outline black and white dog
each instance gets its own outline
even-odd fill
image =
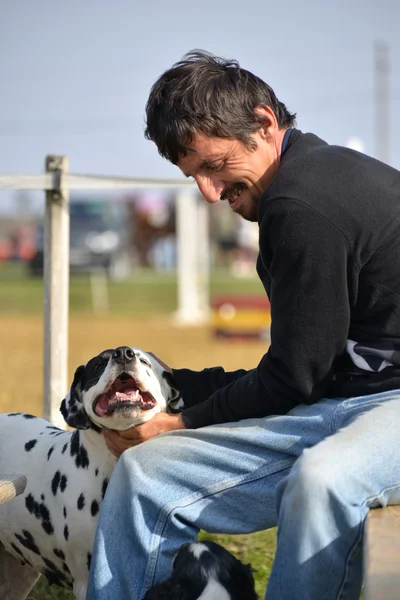
[[[27,414],[13,413],[0,415],[0,473],[22,473],[28,477],[25,492],[15,499],[0,506],[0,599],[19,600],[25,598],[40,573],[45,575],[49,581],[73,590],[78,600],[85,599],[92,547],[100,508],[116,459],[108,450],[101,432],[102,428],[124,430],[149,420],[158,412],[179,410],[180,398],[172,377],[152,356],[136,348],[123,346],[104,351],[76,370],[70,392],[61,404],[61,411],[66,421],[76,431],[64,431],[39,418]]]
[[[169,579],[152,587],[147,593],[143,600],[257,600],[251,566],[244,564],[225,549],[210,540],[196,543],[182,545],[178,551],[174,560],[172,573]]]

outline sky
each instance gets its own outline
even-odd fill
[[[0,0],[0,173],[43,173],[45,154],[68,154],[71,172],[146,177],[180,177],[179,170],[159,156],[154,144],[144,139],[144,108],[151,86],[159,75],[192,49],[201,48],[227,58],[236,58],[241,65],[266,81],[291,112],[297,112],[297,127],[303,131],[311,131],[330,143],[345,145],[351,136],[363,139],[366,154],[376,156],[376,123],[374,65],[374,43],[379,40],[388,44],[390,65],[390,164],[400,169],[400,122],[396,117],[400,99],[400,2],[396,0],[284,0],[271,2],[267,0],[203,0],[199,2],[176,0],[70,0],[63,2],[44,0]],[[0,191],[0,209],[15,205],[15,193]],[[34,196],[41,203],[42,193]]]

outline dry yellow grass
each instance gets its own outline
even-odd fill
[[[173,367],[185,367],[199,370],[205,367],[220,365],[231,371],[240,368],[251,368],[256,366],[266,347],[266,342],[256,341],[223,341],[214,339],[209,327],[198,327],[182,328],[176,327],[167,317],[148,317],[139,319],[123,317],[109,317],[99,318],[83,316],[72,316],[70,320],[69,351],[69,383],[77,366],[85,362],[102,350],[120,345],[129,345],[152,351]],[[0,321],[0,411],[2,412],[23,411],[42,416],[43,392],[43,326],[41,317],[8,315]]]

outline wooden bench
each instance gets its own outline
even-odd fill
[[[371,509],[366,522],[364,536],[364,600],[400,600],[400,506],[389,506],[384,508]]]
[[[24,475],[11,474],[0,474],[0,504],[4,503],[14,498],[20,494],[25,490],[27,479]]]

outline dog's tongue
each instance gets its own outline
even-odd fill
[[[120,391],[116,391],[111,390],[107,393],[103,394],[98,397],[96,404],[96,412],[101,416],[109,412],[112,407],[120,402],[126,401],[127,402],[141,402],[141,396],[139,390],[126,389],[125,391],[121,391],[122,385]]]

